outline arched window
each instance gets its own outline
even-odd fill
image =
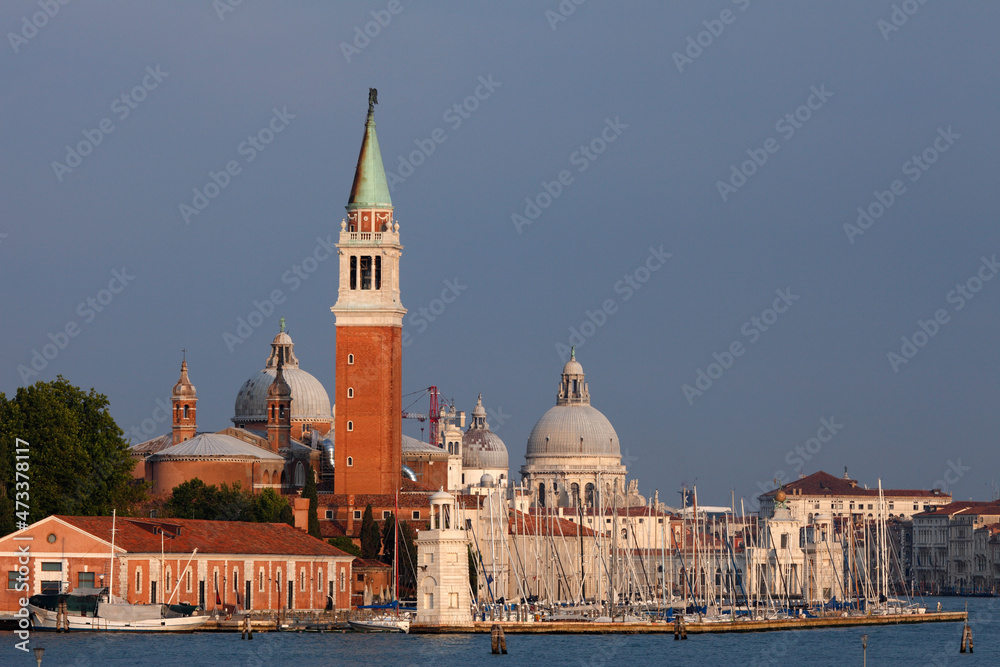
[[[354,391],[353,387],[348,387],[347,392],[347,398],[353,398],[354,396]]]
[[[585,487],[585,501],[587,507],[594,507],[595,501],[594,496],[595,488],[593,483],[588,483]]]
[[[285,417],[285,405],[280,405],[279,408],[278,418],[280,419],[284,419]]]
[[[538,506],[542,507],[546,507],[546,495],[545,491],[546,491],[544,483],[539,483],[538,488]]]
[[[347,457],[347,465],[348,467],[352,467],[353,465],[353,457]]]
[[[571,499],[572,507],[576,507],[580,501],[580,488],[578,483],[572,483],[570,489],[571,495]]]
[[[285,486],[286,482],[286,477],[285,472],[286,471],[282,470],[280,476],[280,484],[281,486]]]
[[[352,432],[354,428],[353,421],[348,421],[347,424],[347,431]]]
[[[294,485],[299,487],[304,486],[305,482],[305,472],[304,467],[301,461],[296,464],[294,475]]]
[[[353,365],[354,363],[354,355],[352,354],[348,354],[347,361],[348,365]]]
[[[189,419],[189,406],[185,404],[183,407],[183,418],[187,419],[188,417]]]

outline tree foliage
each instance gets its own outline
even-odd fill
[[[28,475],[29,496],[26,524],[53,514],[95,516],[111,514],[113,509],[124,515],[132,514],[147,497],[147,484],[132,477],[134,462],[130,454],[128,441],[111,416],[107,397],[91,389],[86,393],[59,376],[56,380],[19,388],[11,400],[0,392],[0,535],[11,532],[23,518],[15,515],[15,504],[18,481],[26,481],[17,472]],[[27,449],[27,459],[16,460],[16,448]]]
[[[305,486],[302,493],[302,497],[309,499],[308,520],[308,534],[316,538],[321,538],[320,526],[318,513],[319,509],[318,493],[315,476],[315,472],[310,466]]]
[[[361,557],[362,552],[360,548],[354,544],[350,538],[345,536],[339,536],[328,540],[329,544],[356,557]]]
[[[244,521],[266,523],[286,523],[293,525],[294,521],[293,512],[289,501],[272,489],[266,489],[259,494],[254,494],[243,488],[238,481],[231,486],[224,483],[219,487],[208,485],[198,478],[194,478],[175,487],[164,505],[164,512],[172,518],[232,521]]]
[[[380,550],[380,535],[377,523],[375,523],[371,504],[368,504],[364,512],[361,527],[361,546],[362,558],[369,559],[374,559],[378,558]]]

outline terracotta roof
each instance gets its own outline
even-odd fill
[[[160,451],[173,445],[173,433],[169,433],[161,435],[140,443],[131,445],[130,452],[133,456],[146,456]]]
[[[878,489],[867,489],[857,486],[857,481],[834,476],[821,470],[810,475],[786,484],[781,487],[790,496],[851,496],[878,497]],[[918,489],[883,489],[882,494],[887,497],[931,497],[950,498],[950,494],[946,494],[937,489],[926,490]],[[775,489],[761,495],[760,498],[773,497],[779,489]]]
[[[351,557],[351,555],[286,524],[170,519],[143,519],[118,517],[115,524],[115,545],[130,553],[157,553],[161,551],[161,532],[165,538],[162,543],[163,550],[168,553],[191,553],[196,547],[200,554],[272,554],[277,555]],[[63,521],[105,541],[111,542],[112,517],[84,517],[55,515],[56,519]]]
[[[374,559],[364,559],[356,556],[352,564],[352,571],[360,568],[379,569],[391,569],[391,565],[383,563],[381,561]]]
[[[916,517],[921,517],[940,516],[944,515],[951,516],[958,514],[975,515],[981,514],[1000,515],[1000,500],[994,501],[957,501],[944,505],[933,508],[932,511],[924,512],[913,515]]]
[[[589,536],[597,535],[593,530],[562,518],[542,516],[538,517],[515,510],[509,516],[509,534],[515,534],[548,535],[570,537]]]

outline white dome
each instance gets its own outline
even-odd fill
[[[324,387],[314,376],[303,370],[286,366],[283,370],[284,379],[291,389],[291,421],[312,421],[331,422],[333,418],[330,400]],[[267,421],[267,401],[268,391],[276,375],[276,368],[265,368],[251,376],[243,385],[239,391],[235,403],[235,415],[231,420],[237,425],[248,422]]]
[[[620,446],[618,436],[610,422],[601,412],[589,405],[575,404],[571,405],[557,405],[546,412],[539,420],[530,433],[527,444],[526,459],[553,456],[620,456]]]

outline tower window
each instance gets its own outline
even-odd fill
[[[350,268],[349,272],[350,280],[350,290],[357,290],[357,256],[350,256]]]
[[[347,466],[349,467],[353,467],[353,457],[347,457]],[[357,515],[360,512],[356,512]],[[359,518],[361,517],[357,517],[355,518]]]
[[[372,256],[361,256],[360,260],[360,274],[361,290],[372,290]]]
[[[348,365],[353,365],[354,363],[354,355],[352,354],[348,354],[347,361]]]
[[[183,418],[188,420],[189,416],[189,406],[184,404],[183,409]]]
[[[354,396],[354,391],[353,387],[348,387],[347,392],[347,397],[349,398],[353,398]]]
[[[380,291],[381,285],[381,256],[375,256],[375,289]]]
[[[278,414],[278,418],[280,419],[284,419],[285,415],[285,407],[283,406],[279,406]]]
[[[347,431],[351,432],[352,430],[353,432],[353,421],[348,421],[347,424]]]

